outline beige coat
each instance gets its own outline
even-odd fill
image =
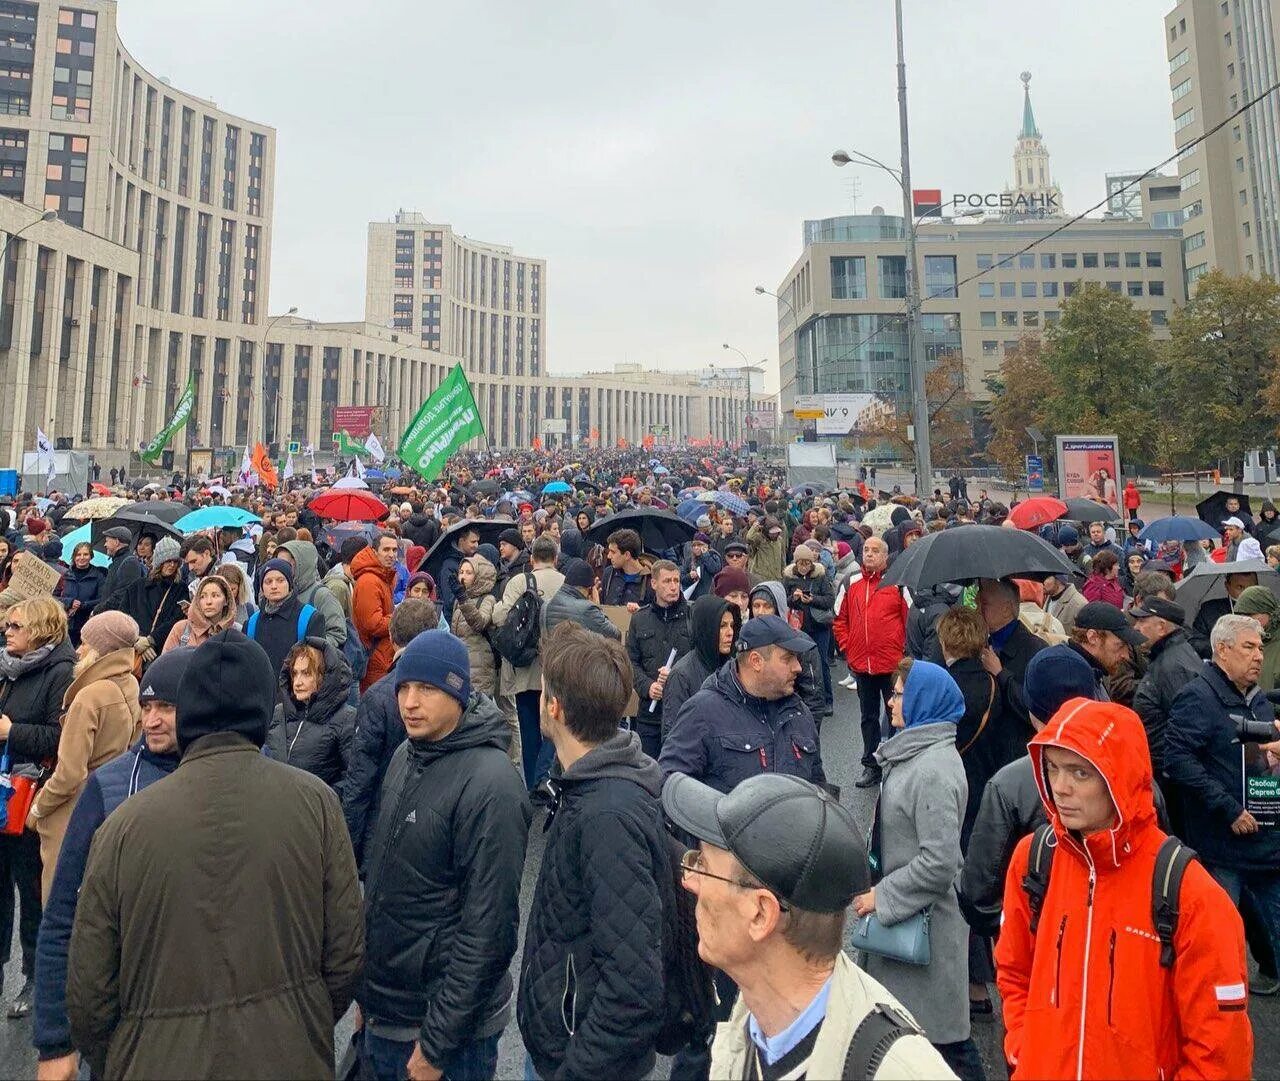
[[[133,674],[134,651],[130,647],[101,656],[77,675],[63,697],[63,717],[55,770],[33,801],[29,822],[40,834],[43,897],[50,895],[57,860],[72,809],[91,772],[124,752],[140,732],[139,684]]]
[[[536,660],[530,666],[516,669],[504,658],[501,665],[500,689],[503,696],[513,696],[518,693],[541,689],[541,670],[540,661]],[[509,613],[526,588],[525,576],[521,574],[512,577],[506,584],[501,599],[494,607],[492,615],[492,626],[499,627],[504,624]],[[545,567],[532,572],[544,606],[554,597],[564,583],[564,575],[553,567]]]
[[[497,674],[494,653],[486,633],[491,625],[495,602],[492,591],[496,583],[496,570],[485,557],[476,555],[468,558],[476,575],[465,597],[455,601],[451,631],[467,646],[470,661],[472,690],[493,697],[496,693]]]
[[[841,1078],[850,1043],[859,1024],[878,1002],[890,1005],[905,1015],[909,1014],[884,987],[856,966],[845,954],[841,953],[836,960],[825,1017],[808,1063],[807,1076],[811,1078]],[[873,1077],[881,1079],[954,1079],[955,1075],[924,1035],[906,1035],[892,1044]],[[718,1025],[711,1053],[710,1079],[735,1079],[747,1076],[748,1057],[752,1046],[748,1031],[748,1009],[740,994],[729,1020]]]

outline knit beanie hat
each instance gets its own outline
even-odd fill
[[[467,706],[471,693],[470,663],[467,649],[461,640],[446,631],[436,630],[421,633],[414,638],[401,654],[394,669],[396,690],[406,683],[417,682],[439,689],[456,699],[464,710]]]
[[[507,543],[518,549],[524,548],[524,541],[519,531],[515,529],[510,528],[502,531],[499,536],[498,543]]]
[[[139,626],[133,618],[121,611],[107,611],[93,616],[85,623],[81,631],[81,640],[100,656],[125,648],[132,648],[139,637]]]
[[[405,565],[407,570],[412,574],[420,567],[427,553],[425,547],[418,545],[411,545],[406,549],[405,560]]]
[[[294,569],[290,563],[281,559],[271,559],[262,565],[260,580],[264,580],[267,573],[271,571],[276,571],[282,574],[288,582],[291,592],[294,585]]]
[[[238,733],[260,748],[264,744],[275,701],[276,681],[270,659],[261,646],[237,630],[229,629],[214,636],[195,649],[177,688],[177,736],[180,749],[184,752],[194,741],[211,734],[229,732]]]
[[[171,537],[165,535],[155,545],[152,558],[152,566],[158,567],[167,562],[181,560],[181,546],[178,541]]]
[[[139,692],[139,702],[158,701],[176,705],[179,685],[195,652],[195,647],[186,646],[173,649],[156,658],[146,670]]]
[[[713,583],[713,591],[715,596],[725,598],[732,592],[741,592],[748,593],[750,589],[750,580],[748,574],[740,569],[733,567],[725,567],[714,576]]]
[[[593,570],[587,562],[579,557],[569,561],[564,572],[565,584],[578,588],[589,589],[593,586],[595,578]]]
[[[25,519],[24,526],[27,534],[33,536],[37,536],[49,530],[50,526],[48,520],[34,515]]]
[[[1024,679],[1024,700],[1029,711],[1039,720],[1048,723],[1064,703],[1075,698],[1094,699],[1098,691],[1092,668],[1080,653],[1063,644],[1040,650],[1028,663]]]

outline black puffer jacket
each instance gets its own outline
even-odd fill
[[[1166,734],[1169,712],[1178,693],[1204,670],[1205,664],[1191,644],[1186,630],[1179,629],[1150,647],[1146,672],[1135,691],[1133,705],[1146,730],[1153,767],[1157,779],[1163,776]]]
[[[509,968],[517,943],[519,895],[531,809],[523,783],[506,754],[511,738],[505,717],[490,698],[474,694],[456,730],[438,741],[406,740],[393,756],[382,790],[382,805],[370,845],[365,900],[366,960],[357,999],[366,1017],[401,1026],[419,1026],[419,1043],[430,1062],[440,1063],[462,1043],[500,1033],[509,1018],[512,983]]]
[[[663,715],[662,730],[664,739],[682,704],[700,689],[707,678],[717,670],[726,658],[719,653],[720,625],[726,609],[733,613],[735,641],[741,629],[740,611],[725,599],[710,595],[697,598],[691,606],[690,629],[693,648],[676,662],[663,689]]]
[[[395,689],[395,659],[391,670],[361,694],[355,718],[353,748],[341,796],[344,814],[359,867],[364,871],[364,850],[377,822],[382,784],[395,751],[405,739],[406,733],[399,712]]]
[[[663,714],[663,703],[660,699],[651,713],[648,694],[651,684],[656,680],[659,669],[667,664],[673,648],[676,652],[674,663],[691,650],[690,605],[681,594],[674,604],[664,607],[652,603],[635,612],[629,626],[625,644],[632,664],[633,684],[639,699],[638,723],[642,725],[661,726]]]
[[[422,512],[414,512],[401,525],[401,532],[411,543],[421,546],[429,551],[438,539],[440,534],[440,524],[435,518]]]
[[[140,635],[151,639],[158,655],[174,625],[185,616],[180,604],[189,600],[189,587],[180,573],[169,579],[149,575],[142,577],[106,596],[98,604],[95,613],[111,610],[118,610],[132,617],[138,625]]]
[[[75,651],[68,640],[64,639],[49,654],[13,679],[0,679],[0,712],[10,717],[13,723],[7,741],[12,765],[42,761],[56,756],[61,733],[60,721],[64,694],[72,682],[76,656]]]
[[[642,753],[637,733],[621,732],[582,757],[554,782],[560,791],[548,822],[547,843],[526,929],[517,1010],[520,1032],[539,1076],[547,1078],[646,1077],[654,1064],[654,1041],[663,1018],[663,907],[673,895],[673,881],[659,803],[663,775],[654,762]]]
[[[809,575],[803,576],[798,573],[793,561],[784,568],[782,583],[789,608],[801,611],[803,619],[801,630],[808,635],[830,629],[832,625],[832,612],[835,597],[831,578],[821,562],[815,562]],[[796,600],[793,595],[796,589],[812,597],[808,602]],[[819,614],[820,618],[815,618],[815,613]],[[779,613],[786,619],[785,613]]]
[[[348,704],[347,699],[353,679],[350,667],[340,651],[326,638],[308,638],[307,643],[323,653],[325,670],[320,685],[308,703],[298,703],[292,693],[292,681],[286,664],[282,665],[279,683],[280,699],[268,731],[265,749],[274,758],[315,775],[340,793],[349,764],[355,724],[356,707]]]
[[[245,628],[245,633],[259,644],[267,654],[274,670],[279,671],[288,653],[296,643],[306,638],[324,638],[326,630],[324,615],[312,605],[313,611],[299,635],[299,622],[304,606],[295,593],[290,593],[278,606],[264,600],[255,618],[251,617]]]

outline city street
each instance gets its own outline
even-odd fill
[[[822,725],[822,748],[828,779],[842,787],[842,801],[853,810],[862,828],[869,828],[874,800],[874,793],[855,788],[853,783],[859,773],[860,737],[856,716],[857,696],[836,684],[836,715]],[[0,1017],[0,1077],[35,1077],[35,1056],[30,1044],[31,1021],[7,1021]],[[1275,998],[1251,1000],[1250,1008],[1255,1042],[1255,1063],[1280,1061],[1280,1000]],[[544,845],[544,813],[536,812],[530,835],[521,900],[522,928],[532,897]],[[989,1079],[1006,1078],[1001,1046],[1003,1029],[997,1022],[975,1023],[973,1032],[985,1059]],[[514,1017],[501,1040],[498,1078],[522,1078],[524,1052]],[[18,946],[15,938],[13,949],[14,962],[5,969],[4,994],[6,1000],[15,993],[20,983],[17,969]],[[340,1054],[350,1038],[350,1013],[335,1033],[335,1046]],[[656,1076],[667,1077],[666,1064],[661,1062]],[[518,972],[520,954],[518,950],[512,972]],[[836,665],[835,678],[844,674],[843,666]]]

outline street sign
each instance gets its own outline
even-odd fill
[[[1043,460],[1041,456],[1035,455],[1027,455],[1025,459],[1028,492],[1044,492]]]
[[[824,396],[816,394],[797,395],[794,402],[793,415],[798,420],[817,420],[825,417],[825,409]]]
[[[299,441],[290,441],[288,444],[288,452],[291,454],[299,454],[301,450],[301,445]]]

